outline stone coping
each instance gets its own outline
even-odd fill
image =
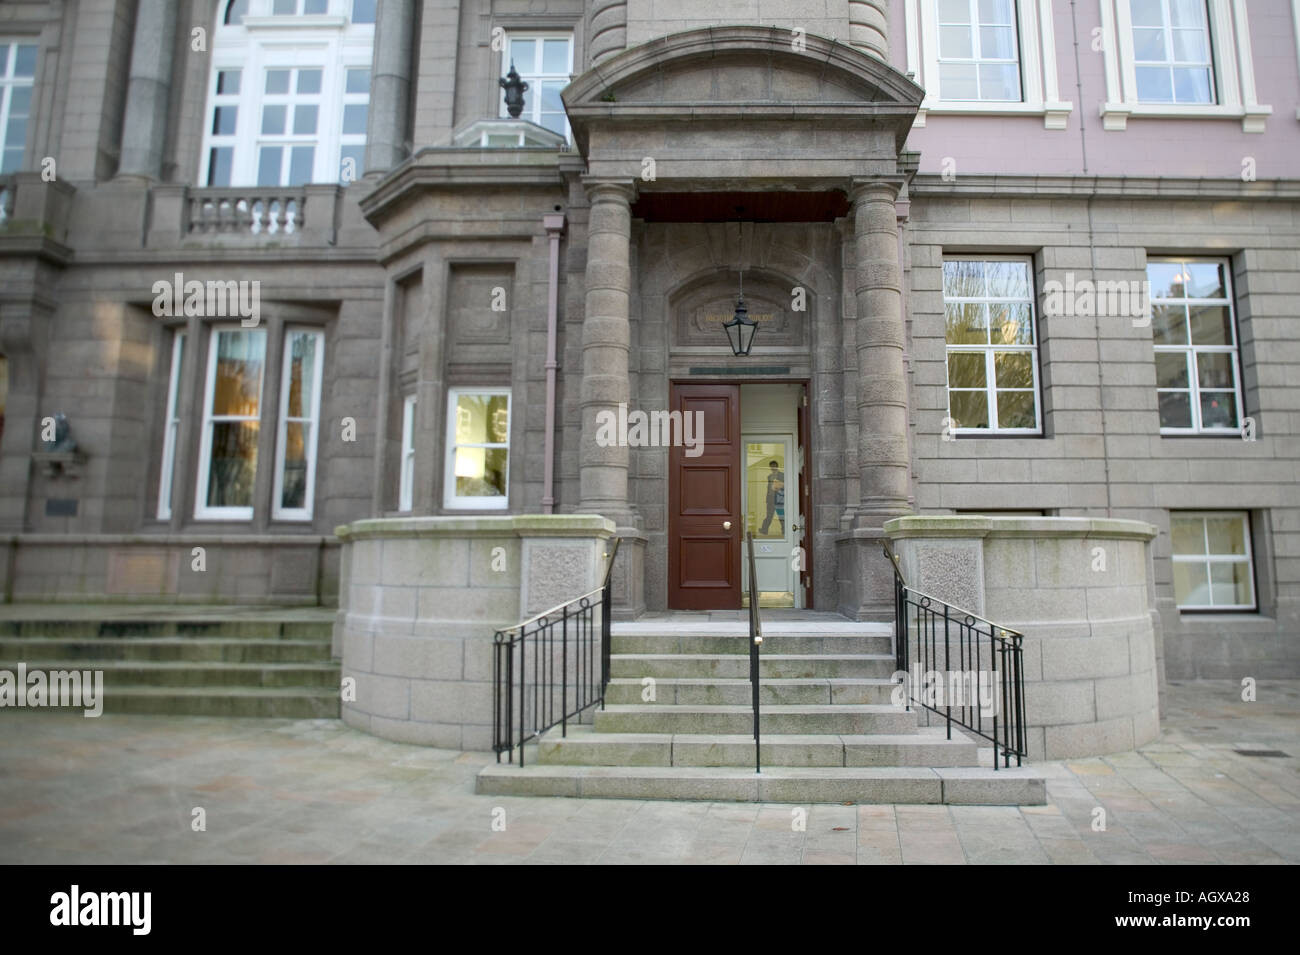
[[[617,528],[613,521],[598,515],[551,515],[430,516],[420,517],[366,519],[337,527],[334,532],[340,540],[453,537],[611,537]]]
[[[167,533],[153,534],[31,533],[0,535],[0,544],[107,546],[136,545],[161,546],[226,545],[338,546],[338,540],[328,535],[288,533],[284,534],[220,534],[208,532],[184,533]]]
[[[976,515],[912,515],[892,519],[884,524],[884,531],[892,539],[925,538],[1091,538],[1149,540],[1157,535],[1158,529],[1149,523],[1127,519],[1072,517],[999,517]]]

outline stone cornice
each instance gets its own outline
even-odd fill
[[[910,185],[911,198],[947,197],[1050,198],[1171,198],[1175,199],[1288,200],[1300,199],[1300,180],[1289,179],[1245,181],[1231,178],[1165,178],[1147,177],[971,175],[963,174],[949,181],[938,174],[916,174]]]

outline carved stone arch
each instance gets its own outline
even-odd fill
[[[670,346],[674,348],[727,347],[722,324],[731,320],[741,284],[740,270],[734,263],[703,268],[669,288],[665,297],[668,313]],[[808,289],[804,299],[805,311],[794,310],[791,290],[803,283],[785,273],[763,266],[745,267],[743,274],[743,292],[750,318],[757,322],[764,347],[777,347],[786,352],[806,351],[811,348],[813,323],[817,306],[815,289]]]

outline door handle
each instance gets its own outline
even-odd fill
[[[724,521],[723,526],[724,530],[730,530],[732,526],[732,521]]]
[[[797,524],[791,524],[791,531],[796,532],[801,529],[801,525]]]

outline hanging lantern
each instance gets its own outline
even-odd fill
[[[505,92],[505,101],[508,113],[513,118],[519,118],[522,112],[524,104],[523,93],[529,89],[529,84],[521,79],[512,60],[508,74],[505,78],[499,79],[499,83]]]
[[[756,322],[749,318],[747,309],[742,294],[738,298],[733,319],[723,325],[734,355],[738,357],[748,356],[750,352],[757,327]]]

